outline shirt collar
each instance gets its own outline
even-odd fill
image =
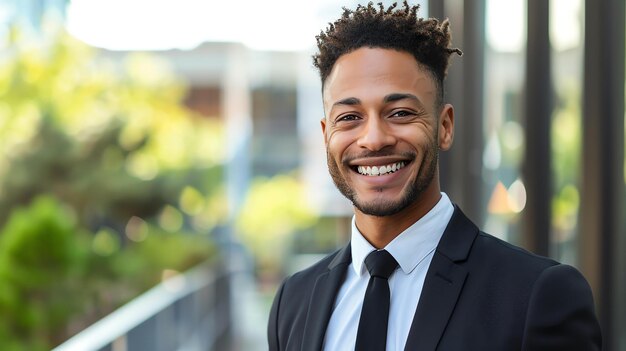
[[[454,211],[454,208],[448,196],[442,192],[441,197],[437,204],[427,213],[388,244],[385,248],[396,260],[404,273],[409,274],[435,249]],[[360,276],[365,272],[364,261],[367,255],[371,252],[376,250],[361,234],[356,226],[354,215],[352,221],[351,244],[352,266],[356,273]]]

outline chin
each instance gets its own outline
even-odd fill
[[[389,199],[383,198],[373,199],[369,201],[360,201],[358,198],[353,201],[353,205],[362,213],[373,216],[382,217],[394,215],[401,212],[412,205],[416,201],[417,197],[415,192],[411,189],[405,190],[404,194],[398,199]]]

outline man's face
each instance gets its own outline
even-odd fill
[[[323,92],[325,115],[322,125],[326,146],[329,171],[338,189],[363,213],[376,216],[387,216],[400,212],[428,195],[438,197],[438,181],[433,182],[437,175],[438,149],[448,149],[452,140],[453,113],[450,104],[436,110],[437,87],[431,74],[420,66],[410,54],[393,50],[376,48],[361,48],[339,57],[326,81]]]

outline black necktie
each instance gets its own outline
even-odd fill
[[[377,350],[384,351],[386,347],[387,330],[390,300],[390,292],[388,283],[388,279],[398,265],[398,264],[391,254],[384,250],[371,252],[365,259],[365,264],[370,274],[370,278],[365,295],[358,328],[355,351],[373,351]]]

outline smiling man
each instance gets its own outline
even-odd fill
[[[351,240],[347,246],[309,268],[286,279],[276,295],[269,319],[268,335],[270,350],[600,350],[601,338],[589,286],[580,273],[573,268],[515,247],[479,230],[439,188],[438,154],[451,148],[454,134],[454,109],[445,103],[443,86],[450,56],[461,51],[450,47],[449,22],[417,18],[417,6],[410,6],[405,2],[402,8],[367,5],[344,11],[343,16],[317,37],[319,53],[314,56],[314,63],[321,73],[325,117],[320,121],[326,146],[329,172],[339,191],[354,204]]]

